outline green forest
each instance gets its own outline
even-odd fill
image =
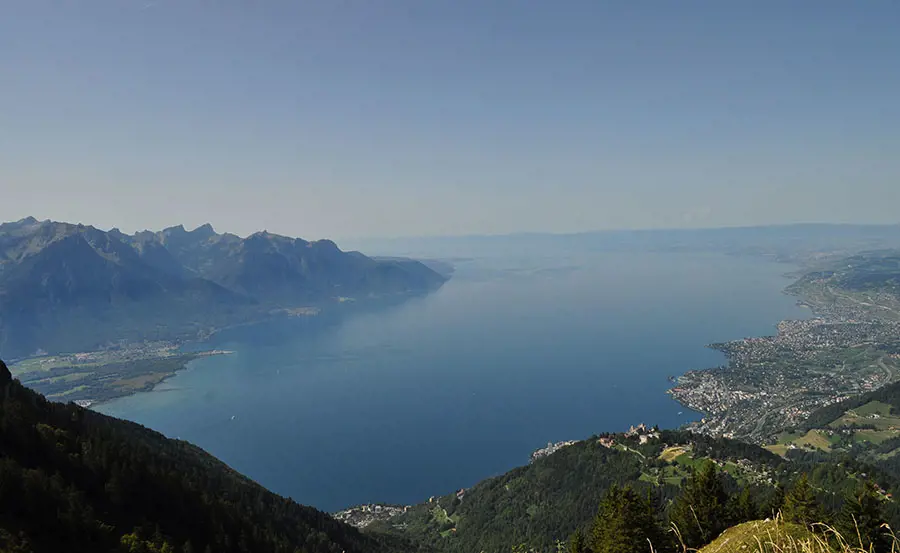
[[[6,365],[0,362],[0,552],[82,552],[116,551],[137,553],[176,552],[278,552],[337,553],[415,550],[397,539],[363,534],[324,513],[273,494],[187,442],[169,439],[140,425],[112,418],[69,404],[51,402],[12,379]]]
[[[856,509],[865,511],[873,523],[862,533],[870,543],[879,544],[881,522],[900,523],[900,510],[888,497],[898,481],[887,472],[846,457],[797,451],[785,459],[757,446],[722,438],[715,439],[680,431],[661,431],[658,438],[642,444],[638,438],[620,434],[595,436],[498,477],[486,480],[463,493],[433,499],[386,523],[375,524],[371,530],[412,538],[437,550],[449,552],[508,551],[512,545],[535,551],[556,551],[561,547],[580,552],[647,551],[647,539],[653,543],[655,551],[683,551],[683,544],[695,549],[714,540],[724,529],[746,521],[764,519],[782,513],[787,521],[804,524],[827,523],[848,531]],[[614,439],[615,447],[603,445]]]

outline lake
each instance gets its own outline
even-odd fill
[[[640,422],[674,428],[696,416],[667,397],[668,376],[723,363],[723,355],[703,347],[708,343],[772,333],[778,320],[809,315],[781,291],[790,281],[782,275],[792,268],[757,258],[691,253],[568,253],[556,255],[499,254],[455,261],[456,273],[440,291],[395,305],[337,314],[282,320],[225,331],[194,347],[232,349],[235,354],[197,360],[152,392],[133,395],[97,407],[98,411],[133,420],[173,437],[190,440],[275,492],[328,511],[366,502],[413,503],[462,488],[527,462],[531,451],[552,441],[583,438],[605,431],[620,431]]]

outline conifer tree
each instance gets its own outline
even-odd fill
[[[774,518],[777,514],[783,511],[785,499],[785,488],[780,483],[776,485],[774,493],[770,500],[766,504],[764,510],[763,515]]]
[[[592,526],[590,549],[593,553],[645,553],[651,551],[651,543],[655,548],[663,544],[663,535],[649,498],[642,496],[629,487],[621,488],[614,486],[608,490],[600,505]]]
[[[783,511],[784,517],[786,521],[808,526],[821,521],[821,513],[818,506],[814,491],[809,483],[806,473],[804,473],[799,476],[785,496]]]
[[[698,548],[710,542],[729,526],[730,522],[726,506],[728,497],[714,464],[709,462],[700,469],[695,471],[684,483],[681,494],[675,500],[670,511],[669,520],[677,529],[684,544],[689,548]]]
[[[568,543],[568,553],[589,553],[585,541],[583,533],[578,529],[571,537]]]
[[[845,499],[838,517],[837,528],[845,539],[852,545],[868,551],[873,545],[876,551],[884,550],[885,538],[880,526],[885,522],[882,501],[875,484],[870,480],[862,483],[851,493]]]
[[[758,519],[758,506],[754,500],[749,487],[745,487],[740,494],[729,498],[728,504],[729,518],[729,523],[733,524]]]

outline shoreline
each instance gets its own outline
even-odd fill
[[[201,358],[232,354],[236,352],[220,349],[210,349],[193,352],[178,352],[181,346],[177,341],[133,343],[122,348],[26,358],[11,366],[15,376],[22,384],[43,394],[49,400],[76,404],[85,408],[90,408],[139,393],[152,391],[160,384],[188,367],[191,362]]]
[[[685,383],[685,379],[697,374],[718,371],[726,371],[734,369],[734,359],[731,345],[756,340],[763,340],[777,337],[782,326],[800,320],[809,320],[807,319],[781,319],[775,323],[776,335],[768,335],[744,337],[722,342],[716,342],[707,344],[703,347],[722,353],[726,362],[722,365],[697,369],[689,369],[677,376],[670,376],[668,381],[675,385],[664,392],[681,406],[697,413],[701,416],[701,420],[715,413],[701,408],[684,400],[683,396],[674,392],[680,388],[679,384]],[[783,278],[794,281],[781,289],[780,294],[796,297],[795,306],[807,309],[812,313],[813,317],[821,317],[814,306],[804,301],[799,292],[792,289],[805,273],[803,267],[797,267],[796,270],[782,273]],[[693,431],[697,421],[688,421],[676,429]]]
[[[135,389],[122,394],[111,397],[98,400],[74,400],[77,405],[81,401],[87,401],[89,405],[81,405],[86,408],[93,408],[97,406],[105,405],[117,400],[127,397],[131,397],[140,393],[151,393],[158,392],[157,387],[174,377],[179,373],[190,368],[190,364],[199,359],[209,357],[224,355],[231,355],[236,353],[235,351],[225,350],[205,350],[207,351],[191,352],[189,355],[193,357],[184,361],[180,368],[176,368],[152,384],[149,389]]]
[[[420,292],[411,292],[361,298],[336,297],[331,301],[307,306],[274,308],[269,310],[266,316],[224,326],[212,328],[192,336],[183,336],[166,341],[180,352],[177,356],[191,356],[181,366],[170,371],[152,384],[149,388],[137,388],[115,396],[98,400],[90,399],[90,407],[106,404],[112,401],[142,393],[154,392],[158,386],[189,367],[190,363],[201,357],[236,353],[235,351],[219,350],[183,351],[185,347],[192,344],[200,344],[225,331],[270,323],[276,321],[284,321],[309,317],[314,318],[326,316],[342,316],[353,312],[354,308],[364,309],[388,305],[423,296]],[[55,401],[64,401],[66,398],[56,398]],[[145,342],[132,345],[145,345]],[[426,295],[434,291],[429,291]]]
[[[835,294],[827,282],[806,278],[806,274],[801,275],[783,290],[784,294],[796,297],[796,306],[810,311],[810,318],[781,320],[774,335],[747,337],[706,346],[726,355],[725,365],[685,371],[666,393],[680,404],[704,415],[701,420],[684,424],[681,429],[760,444],[771,443],[779,432],[798,426],[816,410],[855,395],[872,391],[900,379],[900,365],[879,349],[879,345],[891,340],[900,326],[896,321],[887,320],[862,307],[887,309],[875,303],[863,303],[852,297],[852,293]]]

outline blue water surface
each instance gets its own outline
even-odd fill
[[[172,437],[190,440],[275,492],[328,511],[365,502],[413,503],[463,487],[527,462],[530,452],[550,441],[582,438],[605,431],[620,431],[640,422],[674,428],[697,416],[667,397],[668,376],[723,363],[723,356],[704,347],[707,343],[773,333],[778,320],[809,315],[780,291],[790,282],[782,275],[791,267],[749,257],[679,253],[588,253],[557,255],[507,255],[457,260],[455,276],[436,293],[395,305],[277,321],[224,331],[194,348],[232,349],[235,354],[198,360],[153,391],[124,398],[96,407],[99,411],[139,422]]]

